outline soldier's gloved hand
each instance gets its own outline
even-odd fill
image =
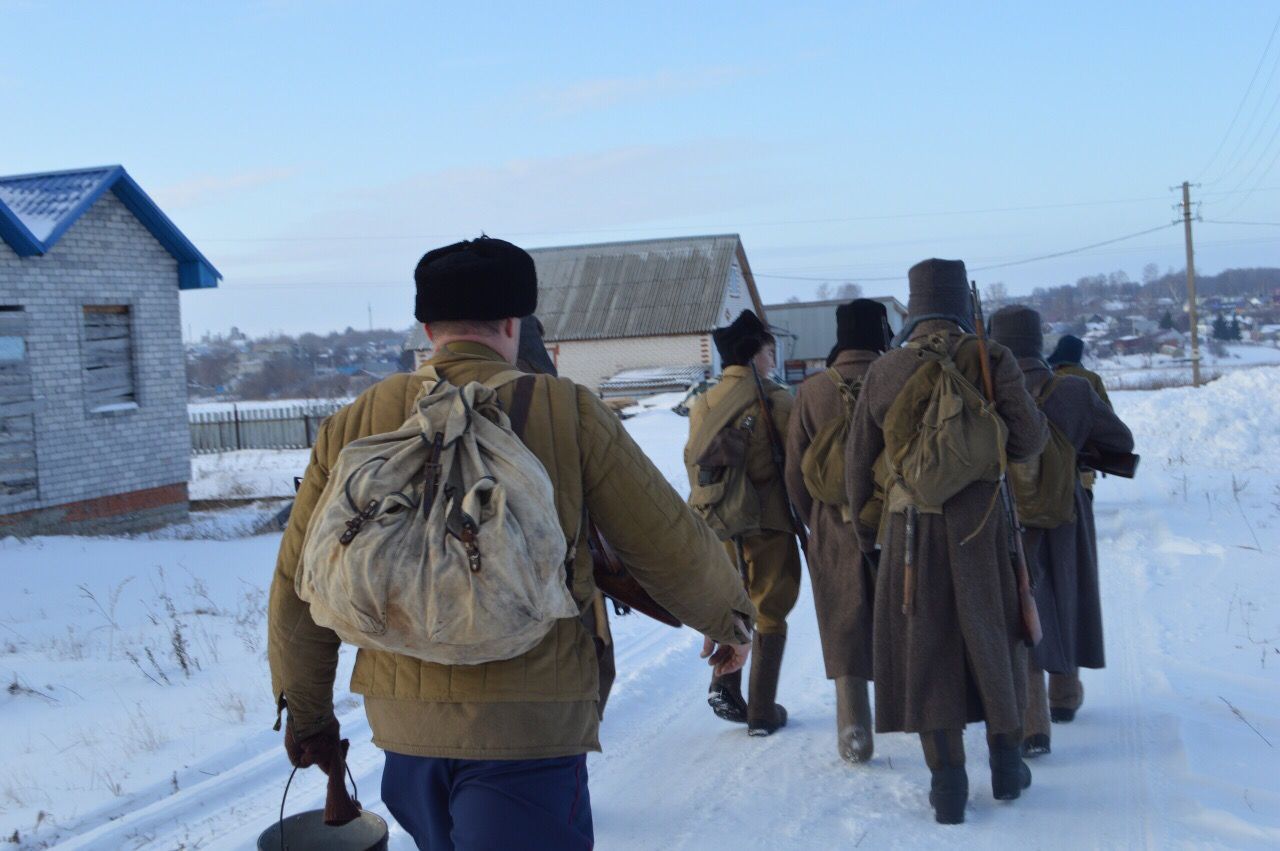
[[[751,649],[751,632],[742,619],[735,617],[735,632],[740,636],[745,636],[745,643],[731,644],[718,643],[710,637],[705,635],[700,658],[708,659],[708,664],[713,666],[715,676],[723,676],[737,672],[744,667]]]

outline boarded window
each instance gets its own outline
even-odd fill
[[[26,343],[27,329],[27,316],[23,308],[0,305],[0,511],[17,507],[37,497],[37,474],[32,383]]]
[[[125,410],[137,407],[135,393],[131,314],[128,306],[102,306],[94,305],[83,308],[84,336],[84,384],[87,409],[91,412],[103,412]]]

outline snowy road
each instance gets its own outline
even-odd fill
[[[880,736],[873,763],[856,769],[839,761],[834,749],[834,696],[823,674],[811,601],[806,594],[795,612],[780,696],[793,719],[782,735],[756,740],[714,718],[701,699],[707,680],[695,636],[634,617],[615,619],[620,675],[603,733],[605,753],[593,757],[590,765],[598,844],[603,849],[914,847],[957,840],[957,829],[935,826],[927,802],[928,775],[914,736]],[[1034,786],[1013,805],[993,801],[987,780],[982,726],[971,726],[966,736],[973,792],[963,839],[967,847],[1006,848],[1015,837],[1035,847],[1166,847],[1215,841],[1224,847],[1273,846],[1280,836],[1273,789],[1271,827],[1223,833],[1232,819],[1189,824],[1181,810],[1187,757],[1176,717],[1160,710],[1161,672],[1140,661],[1158,640],[1159,622],[1145,614],[1143,600],[1150,559],[1173,534],[1155,515],[1121,529],[1121,513],[1109,507],[1099,517],[1108,574],[1110,668],[1085,674],[1088,701],[1075,724],[1054,727],[1054,753],[1033,762]],[[287,768],[274,734],[264,733],[246,745],[252,756],[214,769],[216,775],[147,806],[127,813],[56,847],[68,849],[153,848],[239,849],[252,847],[259,831],[275,817]],[[342,718],[346,736],[353,738],[352,767],[368,808],[387,816],[377,796],[381,762],[360,709]],[[323,777],[312,771],[296,779],[289,809],[319,807],[323,800]],[[413,848],[405,836],[393,833],[392,849]]]
[[[1084,673],[1087,700],[1075,724],[1054,727],[1053,754],[1031,762],[1035,783],[1017,803],[996,803],[990,794],[982,726],[971,726],[966,737],[972,793],[966,827],[935,826],[927,802],[928,774],[914,736],[879,736],[871,765],[851,768],[837,758],[834,745],[834,695],[823,673],[808,584],[794,613],[779,698],[789,709],[791,725],[773,738],[754,739],[714,718],[703,700],[708,675],[695,636],[635,616],[614,619],[619,675],[602,733],[605,751],[589,760],[598,845],[604,849],[886,848],[962,844],[982,848],[1180,847],[1275,848],[1280,842],[1280,586],[1275,577],[1280,555],[1280,370],[1260,370],[1219,381],[1205,389],[1118,394],[1117,407],[1135,425],[1145,464],[1137,482],[1102,482],[1098,508],[1108,668]],[[265,729],[260,655],[242,657],[253,667],[222,673],[242,680],[251,711],[222,738],[176,755],[177,739],[134,763],[135,776],[112,796],[100,795],[72,816],[52,788],[44,789],[59,820],[31,828],[30,807],[11,822],[2,795],[10,790],[0,774],[0,828],[22,828],[21,846],[87,849],[246,849],[277,815],[288,768],[275,733]],[[72,565],[91,547],[102,575],[122,576],[143,546],[154,561],[174,560],[208,576],[270,563],[278,535],[248,539],[188,542],[172,556],[166,541],[38,542],[0,548],[0,571],[40,558]],[[366,807],[387,816],[378,796],[381,763],[358,704],[347,700],[342,715],[344,733],[353,740],[351,761]],[[628,428],[678,485],[684,421],[659,409],[628,421]],[[312,771],[300,773],[291,793],[289,811],[321,806],[324,777]],[[49,788],[67,749],[41,751],[40,738],[63,741],[51,731],[1,755],[10,763],[31,753],[49,764]],[[19,666],[34,658],[39,641],[14,650],[15,681],[41,683],[57,675]],[[87,706],[67,698],[25,721],[92,710],[89,686],[77,681]],[[179,688],[159,688],[136,676],[111,688],[139,688],[155,700],[178,699]],[[35,706],[33,697],[11,697],[0,709],[7,714]],[[36,629],[14,616],[3,622],[15,633]],[[404,851],[413,844],[394,831],[390,847]],[[189,681],[194,694],[212,667]],[[224,599],[212,579],[209,596]]]

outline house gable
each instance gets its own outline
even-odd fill
[[[0,237],[21,258],[46,255],[73,225],[107,192],[112,192],[178,263],[179,289],[215,288],[221,275],[120,165],[88,169],[0,177]]]

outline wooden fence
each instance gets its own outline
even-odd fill
[[[345,403],[334,402],[303,405],[244,409],[234,406],[231,410],[208,412],[190,412],[188,416],[193,454],[209,453],[241,449],[305,449],[313,446],[321,422],[340,408]]]

